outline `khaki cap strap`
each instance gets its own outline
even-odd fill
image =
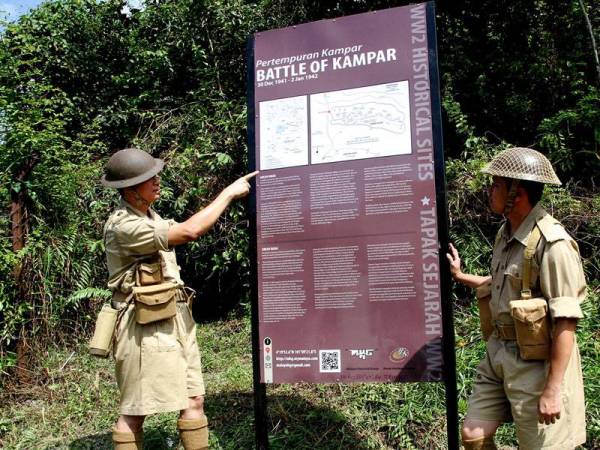
[[[521,299],[531,299],[531,286],[530,282],[531,278],[531,263],[538,245],[541,239],[541,232],[539,228],[536,224],[529,236],[526,249],[524,250],[522,268],[522,282]]]
[[[512,210],[517,193],[517,189],[520,183],[519,179],[511,179],[511,186],[506,198],[505,202],[504,213],[503,211],[504,217]]]

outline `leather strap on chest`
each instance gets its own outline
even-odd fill
[[[531,292],[531,263],[536,251],[536,249],[541,239],[541,232],[536,223],[528,239],[526,249],[524,250],[522,266],[522,282],[521,299],[531,299],[532,295]]]

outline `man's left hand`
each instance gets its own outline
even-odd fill
[[[541,395],[538,404],[538,419],[539,423],[548,425],[555,422],[560,419],[561,407],[561,393],[560,388],[553,388],[546,386]]]

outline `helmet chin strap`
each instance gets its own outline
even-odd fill
[[[517,193],[517,189],[519,185],[519,179],[510,179],[511,185],[505,203],[503,215],[506,216],[510,213],[514,205],[514,201],[516,197]]]
[[[149,208],[150,204],[149,202],[140,196],[140,195],[134,187],[129,188],[129,189],[132,194],[134,198],[135,204],[134,206],[138,207],[142,207],[143,206],[147,208]]]

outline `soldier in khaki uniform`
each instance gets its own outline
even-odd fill
[[[150,207],[160,196],[159,174],[165,163],[138,149],[130,148],[115,153],[106,165],[102,183],[106,186],[120,189],[121,203],[105,223],[104,236],[109,274],[109,287],[113,293],[112,306],[120,311],[113,352],[116,363],[116,376],[121,395],[120,402],[120,416],[112,433],[116,450],[140,450],[143,446],[142,426],[146,415],[180,410],[178,425],[185,450],[208,449],[208,435],[207,420],[203,408],[205,391],[201,368],[200,355],[196,339],[196,326],[191,314],[173,247],[196,239],[210,230],[219,217],[233,200],[247,195],[250,188],[249,181],[257,172],[242,177],[224,189],[212,203],[182,223],[163,219]],[[176,285],[176,313],[174,317],[143,325],[136,322],[131,293],[136,283],[136,271],[139,265],[150,257],[159,259],[164,281]]]
[[[512,148],[499,153],[482,171],[493,176],[490,192],[490,209],[497,214],[503,214],[506,219],[498,233],[493,251],[491,275],[486,277],[462,273],[459,254],[452,245],[447,255],[454,280],[476,289],[482,321],[482,332],[488,327],[491,334],[487,340],[486,355],[479,365],[462,430],[464,449],[496,449],[493,438],[497,428],[504,422],[514,420],[520,450],[571,450],[585,442],[585,411],[581,363],[575,336],[576,322],[583,317],[580,305],[585,297],[586,285],[577,245],[560,224],[538,205],[545,184],[560,184],[548,160],[541,154],[531,149]],[[547,360],[524,360],[516,341],[515,314],[511,315],[511,301],[522,297],[526,303],[535,296],[546,301],[549,319],[541,318],[549,323]],[[529,270],[523,263],[528,244],[531,248]],[[523,287],[525,277],[529,278],[530,293]],[[491,321],[484,320],[487,313]]]

